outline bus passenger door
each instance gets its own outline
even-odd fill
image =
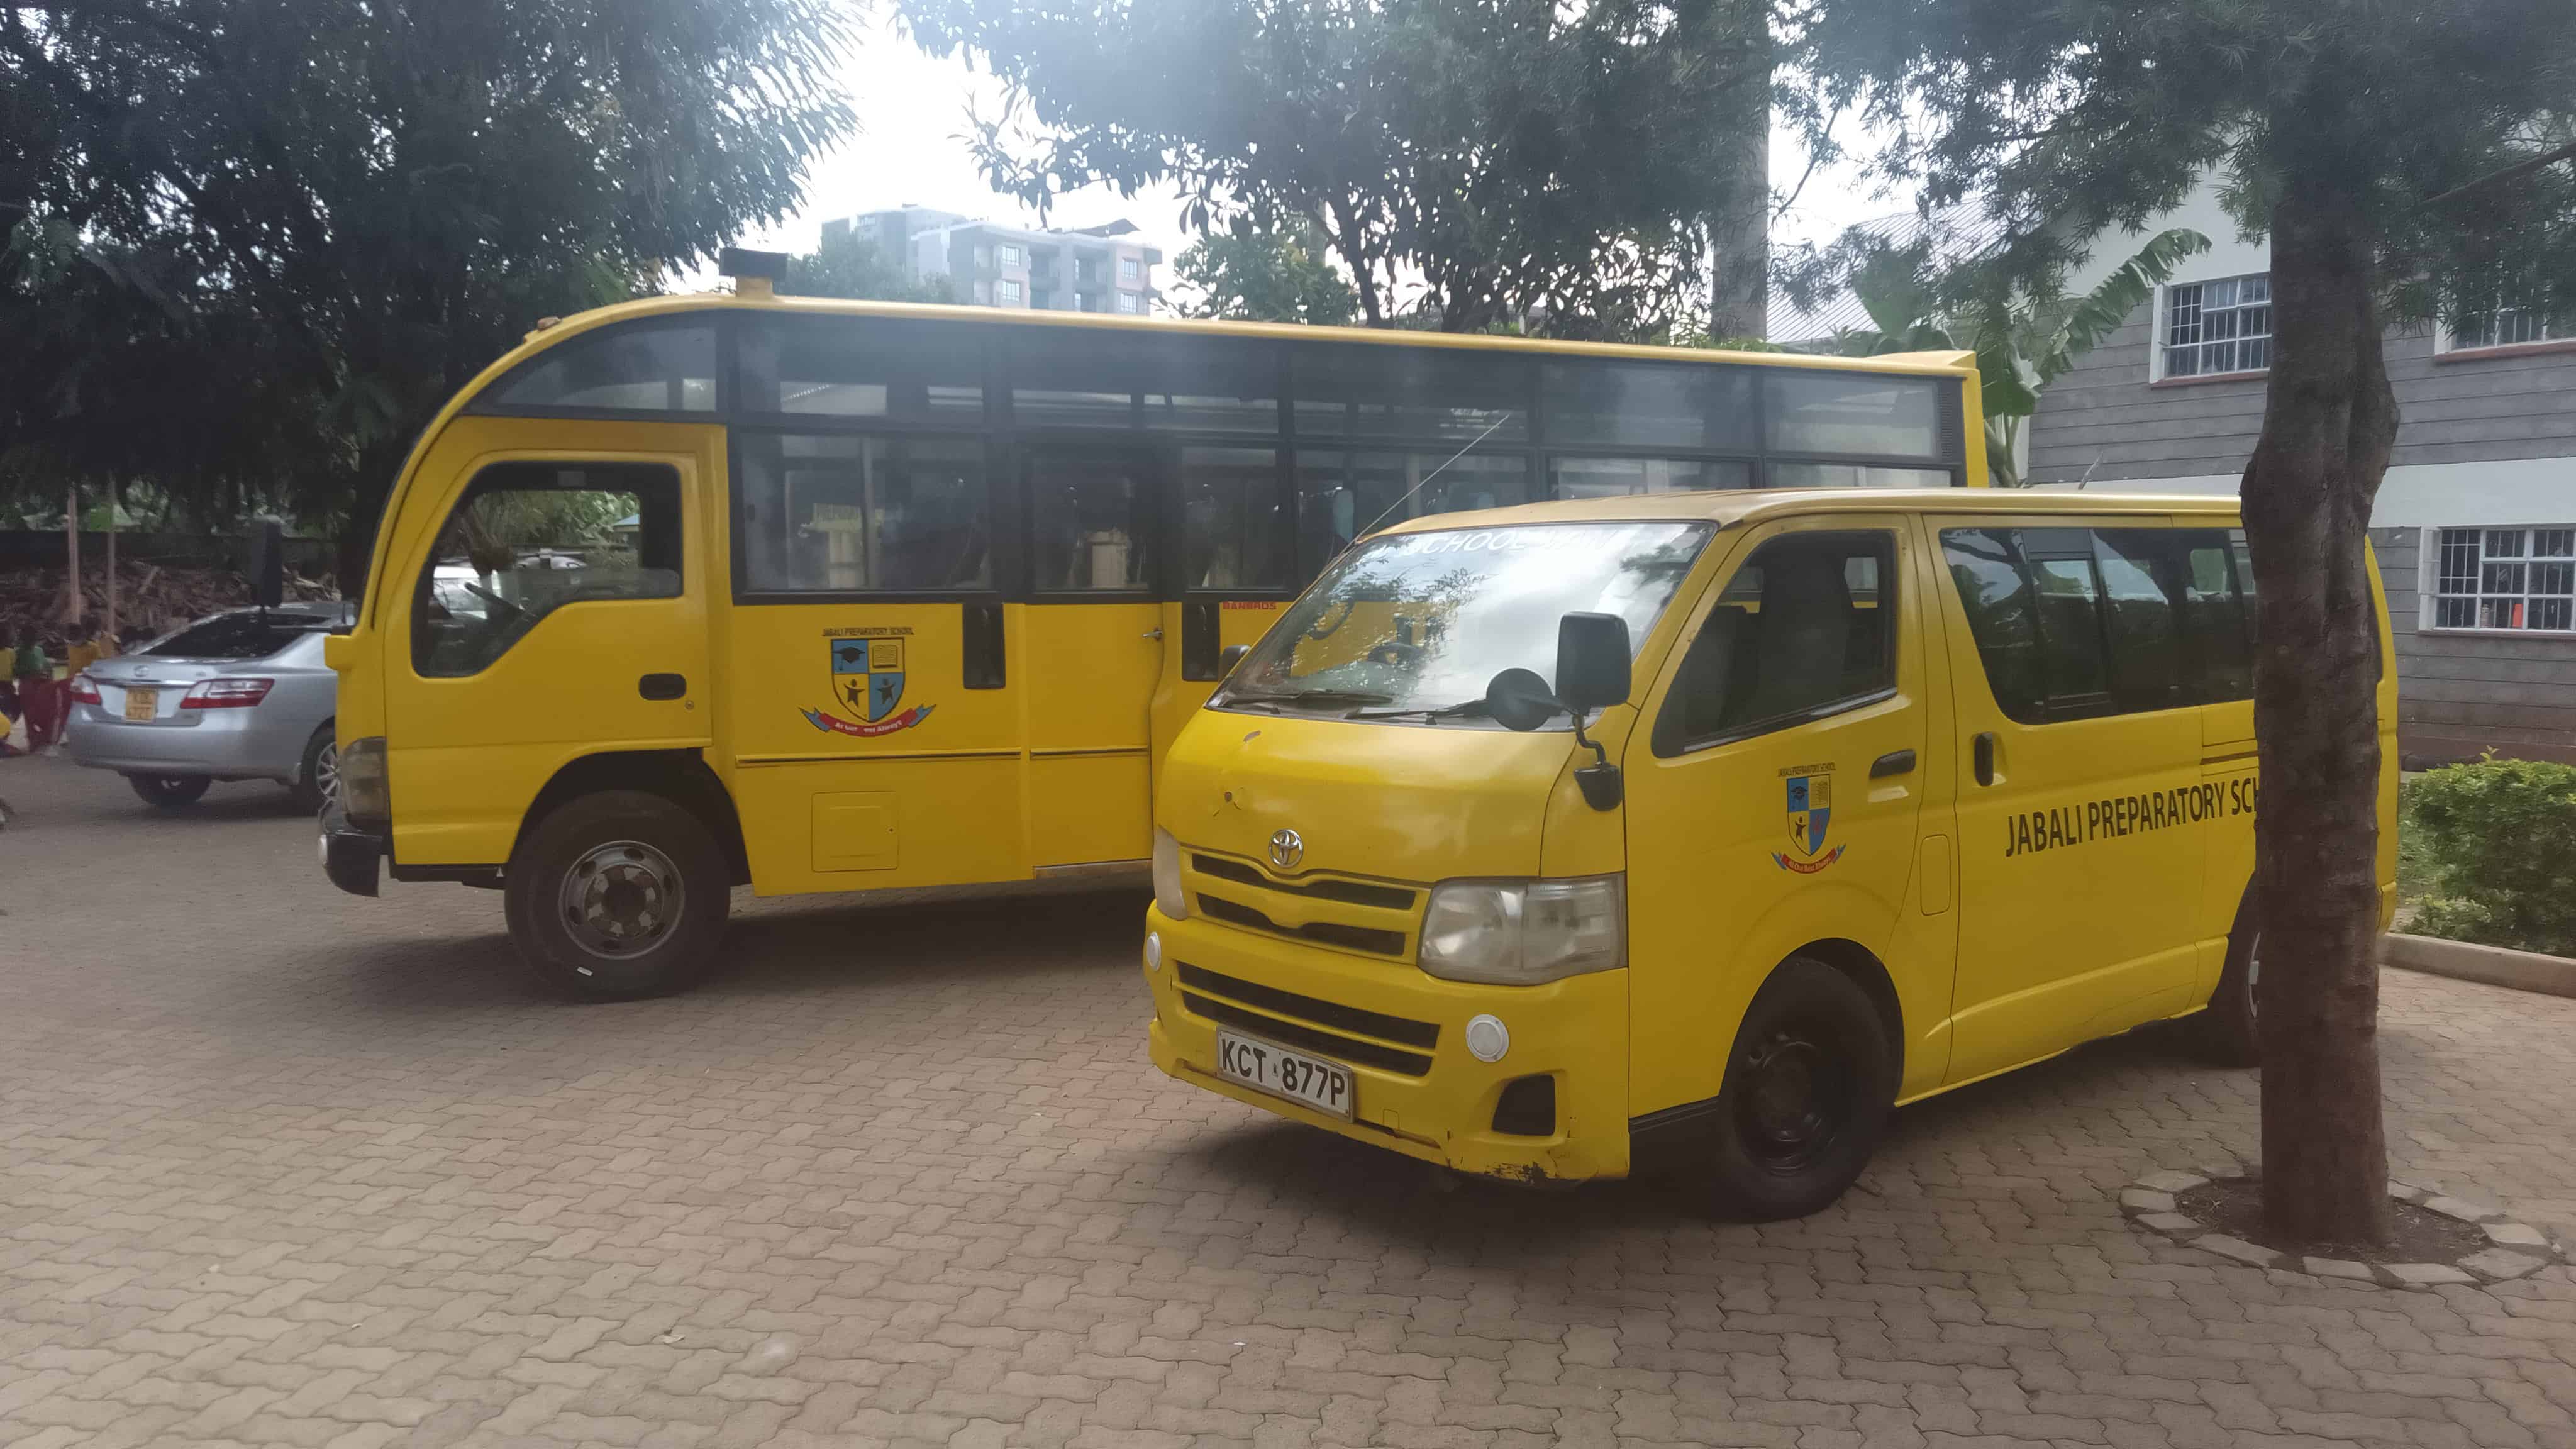
[[[609,749],[694,749],[708,743],[712,715],[704,602],[710,573],[704,528],[705,458],[685,449],[696,429],[600,428],[625,446],[590,454],[492,452],[456,460],[460,482],[440,506],[436,531],[384,594],[399,642],[386,660],[389,768],[394,800],[394,858],[405,865],[504,865],[526,810],[561,765]],[[486,424],[485,443],[519,430],[560,443],[581,424]],[[666,455],[635,451],[648,432],[680,444]]]
[[[1165,564],[1161,500],[1167,471],[1160,446],[1150,443],[1039,441],[1020,449],[1030,584],[1018,657],[1026,662],[1027,819],[1032,865],[1037,869],[1144,860],[1151,852],[1152,704],[1173,647],[1157,595]]]
[[[1192,446],[1178,448],[1174,542],[1178,563],[1176,584],[1161,607],[1165,657],[1151,708],[1152,757],[1157,765],[1221,680],[1225,648],[1256,643],[1295,595],[1298,584],[1293,517],[1279,451],[1267,446]]]
[[[1964,773],[1960,787],[1961,917],[1951,1082],[1969,1081],[2183,1009],[2195,977],[2210,801],[2202,783],[2202,715],[2184,670],[2168,588],[2154,556],[2164,519],[2102,529],[1981,517],[1933,521],[1954,586],[1944,590]]]

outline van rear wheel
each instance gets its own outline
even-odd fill
[[[1861,985],[1830,965],[1808,957],[1792,957],[1770,975],[1745,1014],[1726,1067],[1707,1167],[1707,1185],[1717,1211],[1757,1222],[1805,1216],[1833,1203],[1861,1173],[1884,1129],[1896,1088],[1896,1058],[1877,1006]]]
[[[550,813],[525,839],[505,875],[506,912],[513,940],[532,969],[560,989],[587,1001],[629,1000],[674,992],[695,984],[712,967],[729,908],[729,878],[719,846],[693,814],[664,797],[636,791],[606,791],[573,800]]]
[[[2261,1066],[2258,1002],[2262,934],[2259,920],[2250,908],[2243,912],[2231,936],[2223,970],[2206,1008],[2190,1021],[2202,1056],[2214,1064],[2229,1067]]]

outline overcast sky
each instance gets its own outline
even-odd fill
[[[962,60],[931,57],[899,34],[888,20],[869,21],[844,73],[862,133],[818,165],[809,188],[810,208],[786,224],[744,240],[746,246],[796,252],[812,250],[824,220],[910,203],[993,219],[1036,224],[1035,212],[987,188],[964,139],[970,103],[986,114],[998,113],[1002,89],[989,76],[970,70]],[[1825,240],[1853,222],[1905,209],[1907,199],[1867,195],[1848,175],[1819,171],[1775,228],[1775,241]],[[1188,244],[1175,193],[1160,189],[1125,199],[1102,187],[1060,199],[1047,221],[1058,227],[1088,226],[1126,217],[1170,257]],[[1790,136],[1774,135],[1774,184],[1792,185],[1805,165],[1805,154]]]

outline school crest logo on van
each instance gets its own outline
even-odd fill
[[[1826,847],[1832,813],[1832,767],[1828,765],[1800,765],[1784,770],[1787,825],[1792,852],[1771,854],[1774,863],[1784,870],[1805,875],[1819,872],[1839,861],[1847,846]]]
[[[799,711],[816,729],[858,737],[874,737],[914,727],[930,714],[932,706],[918,705],[898,715],[894,713],[903,698],[907,676],[905,661],[909,630],[828,630],[825,640],[832,691],[838,702],[861,717],[856,722],[817,708]]]

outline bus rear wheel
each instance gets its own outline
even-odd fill
[[[1725,1072],[1706,1172],[1713,1207],[1727,1216],[1756,1221],[1802,1217],[1830,1205],[1849,1187],[1869,1160],[1891,1111],[1896,1083],[1896,1058],[1875,1002],[1850,976],[1821,961],[1801,956],[1781,964],[1760,989],[1742,1020]]]
[[[546,816],[522,843],[505,876],[506,913],[513,939],[532,970],[562,991],[590,1001],[628,1000],[665,994],[692,986],[712,967],[729,908],[729,879],[720,847],[690,811],[660,796],[636,791],[606,791],[573,799]]]

